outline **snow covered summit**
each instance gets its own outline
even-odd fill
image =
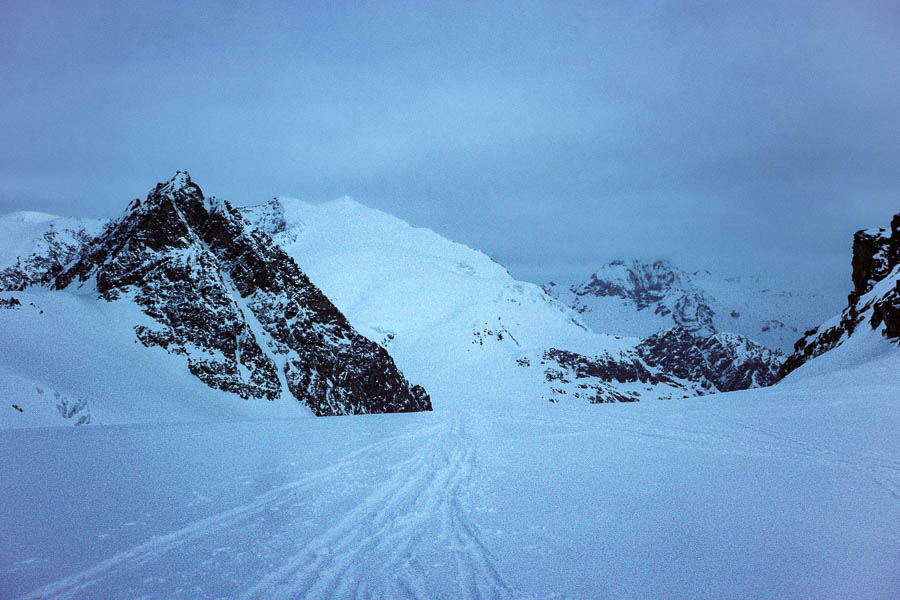
[[[691,335],[642,342],[638,337],[624,337],[591,331],[577,313],[532,284],[515,280],[504,267],[482,253],[344,197],[318,206],[288,198],[276,198],[264,204],[241,209],[245,217],[272,236],[363,334],[384,344],[406,374],[424,383],[438,404],[472,406],[503,404],[517,406],[538,400],[557,402],[564,399],[597,402],[680,397],[774,383],[781,357],[776,353],[723,338],[714,342],[694,342]],[[727,374],[709,379],[714,363]],[[665,357],[674,353],[679,357],[673,362]]]

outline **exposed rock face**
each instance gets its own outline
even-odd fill
[[[14,297],[8,298],[0,298],[0,309],[17,309],[21,308],[21,303],[18,299]]]
[[[686,271],[666,260],[660,259],[652,262],[618,260],[602,265],[585,281],[569,285],[551,282],[543,287],[547,294],[577,311],[588,326],[597,332],[643,338],[674,327],[679,327],[709,335],[719,332],[732,332],[749,338],[767,347],[790,353],[799,334],[829,316],[821,295],[806,289],[784,290],[774,289],[766,279],[750,275],[735,277],[718,275],[705,270]]]
[[[667,384],[677,387],[681,387],[676,381],[665,375],[652,373],[637,355],[615,358],[608,356],[588,357],[577,353],[550,347],[543,355],[543,360],[552,364],[545,370],[547,382],[575,383],[577,390],[574,394],[586,397],[592,403],[621,402],[640,401],[640,394],[633,390],[617,389],[614,383],[641,383],[651,385]],[[565,390],[559,389],[558,392],[565,393]]]
[[[190,371],[209,386],[248,397],[274,399],[288,392],[319,415],[431,410],[430,398],[420,386],[410,386],[385,350],[359,334],[267,234],[252,227],[226,202],[205,196],[185,172],[178,172],[171,181],[157,185],[144,202],[134,201],[123,216],[82,249],[79,260],[57,276],[53,285],[58,288],[93,281],[101,297],[110,301],[129,294],[155,324],[135,327],[140,342],[186,356]]]
[[[546,370],[547,381],[576,385],[576,394],[586,395],[592,403],[640,400],[641,387],[663,385],[672,389],[669,397],[707,394],[767,386],[776,382],[783,355],[736,334],[716,334],[708,336],[683,328],[675,328],[655,334],[641,341],[633,351],[623,352],[614,357],[609,355],[589,357],[576,353],[553,348],[544,353],[543,360],[550,365]]]
[[[857,231],[854,236],[852,263],[852,279],[854,286],[852,294],[854,301],[866,293],[890,272],[890,256],[893,236],[883,228]]]
[[[784,357],[780,352],[774,351],[736,334],[719,333],[711,336],[704,336],[683,328],[675,328],[651,336],[641,342],[638,347],[639,354],[649,365],[658,367],[679,378],[698,383],[704,388],[725,392],[772,385],[777,381],[779,368]]]
[[[809,360],[826,352],[841,344],[852,335],[858,327],[866,323],[873,329],[881,327],[883,335],[894,340],[900,338],[900,213],[893,217],[889,231],[883,228],[863,230],[856,233],[853,240],[852,274],[853,290],[848,297],[848,305],[840,315],[828,323],[808,331],[796,342],[793,353],[785,362],[780,371],[780,377],[785,376]]]

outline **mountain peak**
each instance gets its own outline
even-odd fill
[[[253,227],[227,202],[205,197],[186,172],[179,171],[170,181],[157,185],[143,204],[134,206],[86,246],[77,261],[56,277],[53,287],[64,288],[76,281],[94,281],[100,297],[111,302],[125,296],[135,302],[154,323],[134,327],[137,338],[142,344],[186,357],[188,370],[209,387],[248,397],[274,399],[289,395],[304,403],[317,415],[430,410],[430,399],[422,387],[410,385],[384,349],[358,334],[348,321],[265,232]]]
[[[189,174],[187,171],[177,170],[174,175],[169,181],[157,184],[154,192],[165,194],[173,193],[183,190],[194,188],[199,191],[199,187],[193,183]]]

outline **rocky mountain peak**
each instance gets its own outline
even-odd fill
[[[592,274],[588,282],[572,290],[579,296],[591,295],[596,296],[616,296],[634,301],[638,309],[641,310],[662,299],[671,290],[682,286],[685,278],[680,270],[665,259],[657,259],[652,262],[615,260],[611,262]]]
[[[142,343],[185,356],[191,372],[209,386],[248,397],[274,399],[288,394],[306,403],[318,415],[429,410],[431,402],[422,387],[409,385],[385,350],[357,333],[346,319],[266,233],[252,227],[228,202],[206,197],[185,171],[179,171],[172,179],[156,186],[143,203],[133,203],[127,212],[83,249],[79,260],[55,278],[56,289],[93,281],[100,296],[109,301],[130,296],[157,325],[137,326],[135,332]]]
[[[158,183],[153,192],[155,194],[174,195],[180,192],[185,193],[199,192],[199,187],[191,179],[190,174],[186,171],[178,170],[169,181]]]
[[[280,198],[275,197],[263,204],[240,209],[243,216],[261,230],[271,236],[276,236],[285,233],[288,225],[286,217],[284,204]]]

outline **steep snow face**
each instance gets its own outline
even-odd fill
[[[245,217],[268,233],[291,255],[362,333],[384,345],[407,374],[426,385],[438,405],[528,402],[541,399],[555,402],[568,398],[596,402],[681,397],[718,390],[715,384],[705,379],[692,380],[670,374],[666,368],[647,364],[637,347],[641,340],[591,332],[576,313],[531,284],[517,281],[501,266],[482,253],[443,238],[429,230],[414,228],[398,219],[346,198],[316,206],[295,199],[277,198],[263,205],[241,209]],[[684,369],[692,377],[700,371]]]
[[[783,377],[814,358],[825,354],[855,338],[854,346],[871,337],[863,334],[868,330],[896,344],[900,341],[900,213],[893,217],[889,230],[882,228],[858,231],[854,236],[852,266],[853,291],[849,294],[847,307],[842,312],[820,326],[810,330],[795,344],[794,353],[785,362],[781,370]]]
[[[577,311],[593,329],[624,335],[645,337],[674,326],[705,335],[720,332],[738,333],[768,347],[785,351],[790,349],[802,331],[828,315],[820,295],[806,291],[788,291],[774,290],[758,279],[749,277],[719,277],[707,271],[687,272],[664,260],[652,262],[618,260],[603,266],[585,282],[568,285],[551,282],[543,287],[549,294]]]
[[[88,219],[68,218],[33,212],[17,212],[0,216],[0,290],[20,290],[29,286],[46,284],[68,264],[75,259],[81,247],[101,231],[105,221]]]
[[[247,397],[274,400],[288,393],[306,404],[318,415],[426,410],[431,407],[424,389],[409,385],[384,349],[356,333],[346,320],[266,234],[250,227],[227,202],[205,197],[185,172],[179,172],[171,181],[157,185],[144,202],[134,201],[123,216],[83,248],[79,260],[57,276],[53,285],[58,289],[95,288],[101,297],[110,301],[125,297],[136,302],[154,323],[134,326],[138,339],[145,344],[184,356],[191,373],[211,387]]]

